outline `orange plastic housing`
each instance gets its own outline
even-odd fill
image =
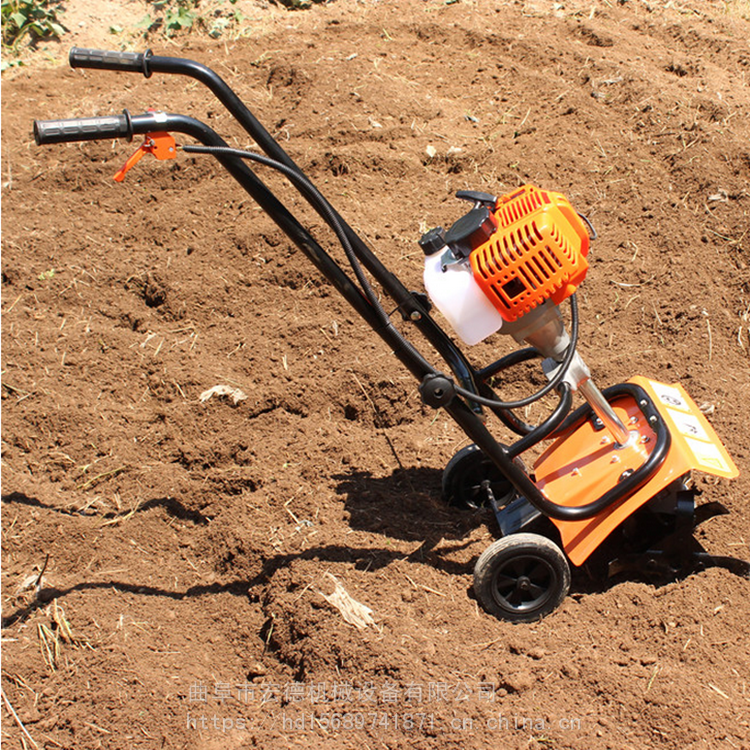
[[[588,268],[589,234],[584,223],[564,196],[555,192],[544,191],[532,185],[526,185],[516,191],[499,199],[494,214],[498,228],[491,238],[473,250],[469,258],[475,279],[484,292],[506,321],[511,322],[529,312],[549,298],[557,305],[572,294],[585,277]]]

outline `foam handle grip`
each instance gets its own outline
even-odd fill
[[[39,145],[67,142],[107,139],[113,139],[123,137],[132,137],[132,128],[129,118],[126,114],[77,119],[57,120],[35,120],[33,125],[35,142]]]
[[[144,72],[144,53],[109,51],[73,47],[69,54],[69,62],[71,67],[101,69],[121,71]]]

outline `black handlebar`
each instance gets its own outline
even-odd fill
[[[218,74],[203,64],[187,59],[153,55],[150,49],[143,53],[131,53],[73,48],[70,53],[70,63],[72,67],[95,68],[119,71],[140,72],[147,78],[153,73],[177,74],[191,77],[205,85],[229,111],[268,156],[292,169],[300,171],[296,164]],[[412,317],[417,327],[442,354],[462,385],[473,392],[477,390],[472,367],[465,356],[433,319],[415,296],[380,261],[354,230],[339,216],[341,222],[358,256],[365,266],[380,282],[399,307],[403,315]],[[482,389],[487,397],[493,396],[486,384]],[[473,405],[476,410],[480,410],[479,406]]]
[[[120,51],[109,51],[74,47],[70,50],[69,57],[70,66],[74,68],[85,68],[121,71],[141,72],[147,77],[151,76],[148,64],[148,59],[151,55],[150,49],[144,53],[139,53]]]
[[[34,137],[37,145],[51,144],[56,143],[120,138],[125,137],[132,140],[133,132],[132,120],[129,114],[125,113],[118,115],[59,120],[35,120],[33,124]]]

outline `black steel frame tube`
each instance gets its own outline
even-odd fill
[[[455,402],[446,408],[470,438],[479,445],[489,458],[495,463],[514,486],[532,505],[549,518],[561,521],[579,521],[592,518],[610,506],[622,501],[643,486],[656,472],[666,459],[671,443],[671,437],[667,427],[645,391],[638,386],[626,383],[613,386],[604,392],[609,397],[628,395],[635,399],[644,415],[648,419],[657,436],[656,443],[652,452],[642,466],[594,501],[582,506],[572,507],[558,505],[547,498],[524,471],[514,463],[509,450],[496,442],[481,423],[477,424],[468,418],[466,406],[461,410],[462,402]],[[589,418],[592,412],[589,406],[577,410],[578,422]]]
[[[336,212],[358,258],[394,301],[402,312],[409,318],[447,363],[463,387],[474,392],[478,392],[474,369],[460,350],[419,301],[379,259],[343,218]],[[217,73],[207,66],[194,60],[156,55],[145,53],[142,58],[142,72],[148,76],[157,73],[182,75],[190,77],[205,85],[226,108],[268,156],[297,171],[302,171],[281,146],[257,119],[231,88]],[[71,64],[74,59],[71,53]]]

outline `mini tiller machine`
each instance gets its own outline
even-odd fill
[[[443,474],[443,496],[448,503],[468,508],[491,507],[497,521],[500,537],[479,557],[474,570],[474,589],[481,606],[497,617],[513,621],[533,621],[553,611],[564,599],[571,583],[570,564],[581,567],[609,539],[617,551],[608,572],[632,571],[671,579],[709,566],[720,566],[747,577],[750,573],[748,562],[707,554],[691,534],[697,522],[726,511],[715,501],[696,506],[690,477],[692,470],[730,479],[738,475],[737,468],[706,418],[680,384],[665,384],[639,376],[600,391],[577,350],[578,320],[575,291],[585,278],[593,226],[561,195],[528,184],[502,197],[466,190],[456,194],[471,205],[446,231],[437,227],[422,237],[427,295],[407,290],[332,207],[221,78],[203,64],[180,58],[73,48],[69,56],[72,67],[190,76],[207,85],[266,154],[231,149],[207,124],[184,115],[153,111],[73,120],[35,121],[33,133],[38,144],[143,136],[143,143],[115,177],[119,182],[146,152],[160,159],[175,159],[180,152],[213,154],[385,342],[417,380],[425,404],[446,410],[473,443],[453,456]],[[354,275],[347,274],[246,164],[248,160],[282,172],[334,231]],[[490,364],[477,368],[429,313],[434,304],[468,346],[499,332],[527,345]],[[533,395],[513,401],[501,401],[492,386],[509,368],[539,357],[548,382]],[[406,327],[415,326],[444,360],[450,375],[427,361],[394,325],[372,290],[367,273],[393,299]],[[515,412],[550,393],[557,396],[557,404],[540,425],[527,425]],[[486,424],[487,411],[519,438],[508,446],[496,441]],[[543,440],[549,443],[528,470],[520,456]],[[185,134],[203,145],[176,145],[173,133]],[[570,310],[570,333],[566,330],[559,308],[567,299]],[[587,403],[571,412],[573,391],[581,393]]]

